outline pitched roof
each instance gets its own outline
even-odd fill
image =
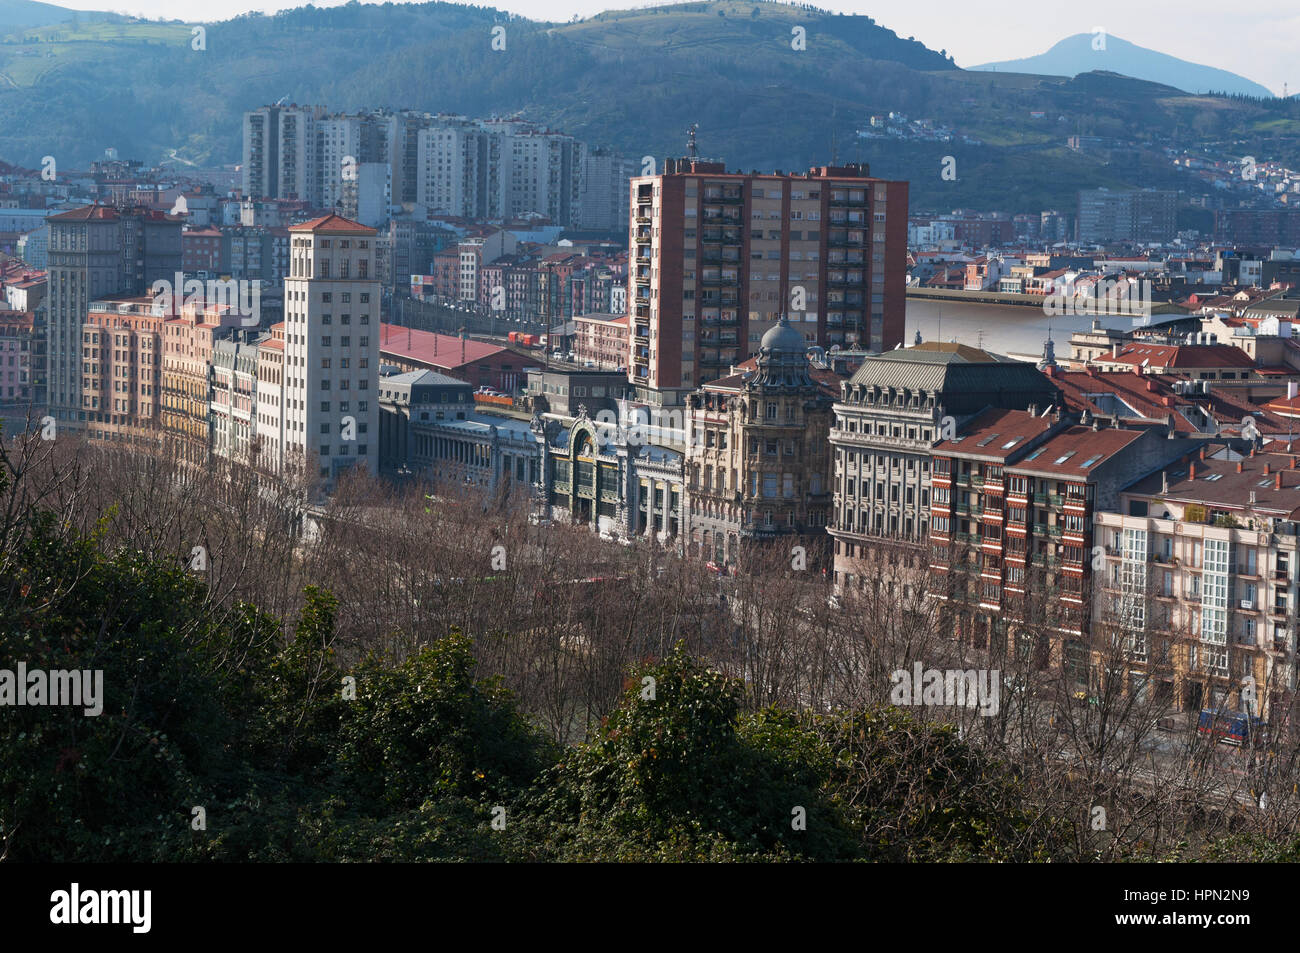
[[[976,392],[1027,387],[1043,391],[1047,383],[1034,365],[965,345],[949,343],[928,342],[908,348],[900,348],[867,357],[851,379],[852,386],[891,387],[934,392],[958,389]]]
[[[541,366],[540,362],[526,358],[498,345],[435,332],[424,331],[383,323],[381,327],[380,350],[384,354],[441,368],[456,368],[488,358],[504,356],[522,362],[521,366]]]
[[[336,214],[330,214],[314,219],[289,226],[289,232],[314,232],[334,234],[344,234],[377,235],[377,230]]]
[[[47,217],[47,221],[59,221],[63,222],[82,221],[109,221],[119,219],[121,214],[116,207],[94,204]]]
[[[1017,410],[989,409],[968,422],[957,437],[937,443],[932,452],[937,455],[949,453],[964,456],[974,456],[983,459],[1004,461],[1021,450],[1032,440],[1049,430],[1057,421],[1051,417],[1043,417]]]
[[[1246,368],[1254,366],[1254,360],[1242,349],[1226,344],[1174,345],[1160,345],[1135,342],[1124,346],[1118,356],[1103,355],[1097,359],[1101,363],[1117,363],[1142,364],[1153,367],[1179,368],[1236,367]]]
[[[1189,465],[1185,463],[1168,468],[1168,489],[1164,488],[1161,473],[1155,473],[1126,488],[1125,492],[1203,505],[1208,504],[1240,509],[1248,506],[1251,492],[1255,494],[1254,510],[1286,514],[1293,519],[1300,508],[1300,470],[1291,467],[1294,459],[1290,454],[1259,453],[1237,461],[1212,457],[1190,462],[1195,469],[1195,477],[1191,478]],[[1277,488],[1279,473],[1282,486]]]
[[[1092,470],[1104,463],[1112,456],[1144,436],[1144,431],[1118,428],[1094,430],[1088,426],[1074,425],[1051,437],[1035,453],[1009,466],[1016,471],[1059,477],[1075,480],[1086,480]]]

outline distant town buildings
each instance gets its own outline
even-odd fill
[[[1176,235],[1177,193],[1172,191],[1144,189],[1111,190],[1103,188],[1081,191],[1078,198],[1077,227],[1076,239],[1082,243],[1101,243],[1123,241],[1160,243],[1170,240]]]

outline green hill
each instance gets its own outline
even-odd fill
[[[1065,150],[1065,137],[1075,132],[1132,139],[1154,150],[1183,138],[1240,141],[1257,155],[1283,159],[1296,155],[1300,103],[1191,96],[1168,87],[1106,74],[1084,74],[1074,79],[958,70],[947,56],[861,17],[748,0],[722,0],[603,14],[574,24],[539,23],[488,9],[446,3],[306,7],[270,16],[250,15],[206,26],[198,38],[190,25],[118,17],[18,31],[0,43],[0,158],[31,167],[53,154],[64,168],[82,166],[109,146],[152,163],[174,149],[186,160],[211,163],[239,161],[242,111],[282,99],[346,110],[372,104],[479,115],[519,113],[636,157],[680,154],[688,125],[699,122],[701,152],[747,168],[799,168],[836,158],[869,160],[875,173],[913,180],[913,205],[1034,209],[1069,203],[1076,188],[1124,184],[1136,174]],[[936,141],[859,139],[871,116],[893,111],[931,120],[983,141],[982,146]],[[1156,184],[1168,165],[1153,151],[1139,168],[1144,184]],[[945,154],[958,159],[956,182],[939,177]],[[506,50],[492,50],[492,27],[505,26]]]

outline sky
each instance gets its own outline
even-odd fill
[[[934,50],[946,49],[962,67],[1040,54],[1064,37],[1101,27],[1110,35],[1183,59],[1232,71],[1263,85],[1278,95],[1300,91],[1300,61],[1295,54],[1296,37],[1300,37],[1300,4],[1293,0],[1255,0],[1248,4],[1229,4],[1219,0],[1110,0],[1038,0],[1034,2],[938,0],[901,4],[867,0],[813,0],[814,6],[833,11],[868,15],[903,37],[913,36]],[[256,9],[266,13],[303,4],[253,0],[112,0],[111,10],[143,16],[212,21]],[[475,5],[493,7],[535,19],[562,21],[611,9],[663,5],[656,0],[499,0]],[[60,5],[82,9],[107,9],[101,5],[74,0]],[[339,6],[347,0],[317,0],[316,6]]]

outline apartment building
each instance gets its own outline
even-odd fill
[[[288,198],[301,199],[316,207],[320,206],[320,146],[318,124],[326,118],[325,108],[317,106],[273,105],[246,112],[243,123],[242,185],[244,194],[254,198]]]
[[[284,375],[283,393],[286,454],[313,461],[323,487],[330,488],[344,468],[361,465],[377,473],[378,376],[380,287],[375,266],[374,242],[377,230],[334,214],[291,226],[290,274],[285,280]]]
[[[182,307],[179,314],[163,321],[163,346],[161,383],[162,423],[170,449],[182,460],[193,465],[207,465],[211,448],[210,412],[213,350],[218,339],[242,324],[241,316],[230,308],[213,305],[200,307],[191,303]]]
[[[436,122],[420,130],[417,136],[417,202],[436,214],[485,220],[503,217],[505,205],[504,187],[501,176],[501,140],[465,117],[439,116]]]
[[[1033,654],[1041,659],[1066,657],[1092,629],[1093,520],[1097,512],[1118,507],[1121,487],[1192,450],[1195,441],[1167,437],[1162,431],[1108,428],[1058,412],[1046,416],[1002,408],[983,412],[934,448],[930,537],[931,592],[944,602],[944,628],[978,646]]]
[[[629,201],[629,182],[636,168],[631,160],[603,148],[589,149],[583,158],[584,168],[584,185],[578,226],[591,231],[625,233],[628,227]]]
[[[687,399],[685,476],[689,553],[720,563],[738,564],[742,545],[786,535],[807,539],[807,545],[822,548],[831,505],[831,453],[828,439],[836,390],[833,372],[814,379],[805,341],[783,317],[764,336],[752,369],[742,365],[739,373],[704,385]]]
[[[503,216],[514,219],[540,217],[566,227],[574,227],[580,219],[586,146],[569,135],[552,131],[517,118],[481,121],[482,128],[500,139],[500,179],[504,192]]]
[[[854,587],[879,576],[880,558],[899,551],[914,561],[923,558],[930,536],[932,447],[947,433],[952,434],[969,419],[987,408],[1047,410],[1059,404],[1059,390],[1031,364],[963,345],[929,342],[866,357],[851,379],[843,383],[829,440],[834,454],[833,488],[835,505],[829,531],[834,541],[836,587]]]
[[[1254,712],[1267,719],[1280,718],[1296,688],[1297,531],[1300,527],[1300,456],[1260,452],[1247,456],[1213,447],[1125,487],[1114,511],[1097,513],[1095,531],[1107,557],[1104,583],[1095,593],[1095,612],[1127,633],[1128,667],[1187,711],[1216,706],[1242,710],[1249,706],[1250,692],[1242,694],[1244,684],[1254,689]]]
[[[212,354],[212,383],[209,416],[211,432],[211,450],[214,455],[242,464],[254,462],[253,445],[256,432],[256,412],[258,345],[252,333],[236,330],[227,338],[215,341]]]
[[[285,322],[278,322],[270,327],[269,333],[257,341],[256,374],[256,389],[254,403],[255,425],[253,457],[258,467],[272,473],[283,473],[286,463],[284,397],[285,363]]]
[[[791,327],[810,345],[865,346],[880,352],[902,343],[906,284],[907,183],[871,178],[865,166],[817,167],[804,174],[728,173],[722,163],[693,159],[668,160],[664,174],[632,178],[628,296],[633,325],[628,365],[639,394],[650,403],[671,403],[756,353],[763,335],[785,314]]]
[[[89,439],[135,442],[153,444],[160,440],[162,421],[162,382],[163,330],[167,315],[147,296],[112,298],[92,302],[82,328],[82,392],[86,406],[84,432]]]
[[[1177,193],[1173,191],[1141,189],[1115,190],[1101,188],[1079,191],[1076,223],[1077,241],[1084,243],[1100,243],[1124,241],[1141,242],[1163,242],[1171,240],[1176,234]]]
[[[0,310],[0,405],[12,406],[21,410],[34,402],[36,395],[33,378],[33,358],[36,350],[34,345],[38,328],[34,311]]]
[[[579,364],[588,364],[601,369],[622,369],[626,367],[629,320],[626,315],[600,314],[574,316],[574,338],[572,347],[574,359]]]
[[[59,422],[75,426],[86,421],[93,411],[89,395],[83,394],[82,328],[92,302],[115,294],[142,295],[158,279],[170,281],[182,266],[182,222],[155,210],[92,205],[48,217],[50,232],[47,311],[48,341],[47,364],[49,409]]]
[[[374,168],[368,175],[387,185],[391,197],[392,167],[391,147],[396,124],[391,116],[363,114],[359,115],[331,115],[316,122],[320,185],[320,206],[335,209],[343,207],[349,186],[353,186],[354,194],[362,178],[362,166]]]

